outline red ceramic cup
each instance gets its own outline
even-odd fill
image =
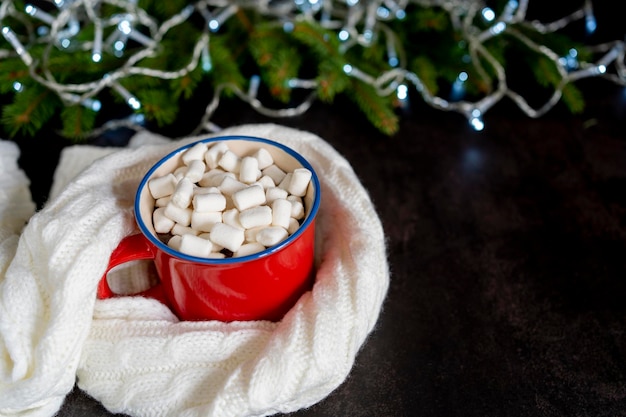
[[[267,139],[245,136],[226,136],[207,139],[202,142],[227,141],[230,150],[241,156],[252,153],[260,147],[267,149],[271,154],[276,164],[288,173],[301,166],[313,172],[306,196],[303,199],[306,213],[300,227],[282,242],[261,252],[236,258],[213,259],[190,256],[173,249],[160,240],[152,225],[152,214],[155,203],[146,185],[150,179],[172,171],[181,164],[182,153],[197,142],[191,143],[168,154],[154,165],[143,178],[136,193],[134,209],[136,221],[141,233],[125,237],[112,254],[105,274],[99,283],[98,298],[102,299],[115,296],[106,277],[111,269],[126,262],[141,260],[153,260],[160,281],[156,286],[138,295],[155,298],[167,305],[181,320],[211,320],[230,321],[253,320],[280,320],[304,292],[310,289],[314,279],[315,218],[320,204],[320,185],[317,175],[308,161],[289,147]]]

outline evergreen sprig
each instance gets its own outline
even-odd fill
[[[241,8],[210,39],[211,69],[205,72],[199,67],[179,78],[164,80],[139,74],[120,80],[120,84],[139,99],[143,106],[137,111],[158,128],[172,125],[184,117],[180,110],[187,101],[207,102],[219,86],[226,86],[222,93],[229,99],[236,90],[247,91],[253,75],[259,75],[262,82],[262,95],[278,104],[290,104],[294,98],[292,88],[286,81],[294,78],[315,79],[317,98],[329,104],[342,94],[352,101],[375,128],[389,137],[399,129],[398,103],[394,95],[382,95],[374,86],[346,73],[343,66],[349,63],[374,76],[394,68],[388,63],[387,46],[382,38],[377,38],[368,46],[359,46],[343,51],[335,32],[323,27],[314,20],[297,19],[288,31],[277,18],[260,15],[256,10]],[[57,82],[73,84],[101,80],[106,74],[124,64],[124,60],[138,49],[130,47],[121,58],[106,53],[100,63],[94,63],[89,48],[62,49],[48,42],[30,40],[28,51],[38,65],[28,68],[19,56],[0,58],[0,94],[3,104],[1,123],[8,136],[35,135],[44,127],[56,129],[64,136],[78,142],[85,139],[90,131],[96,127],[100,114],[77,103],[63,101],[55,93],[38,82],[32,73],[42,77],[52,76]],[[467,63],[468,50],[462,36],[452,24],[446,9],[409,4],[404,19],[385,23],[400,42],[407,70],[414,72],[431,94],[445,94],[462,70],[469,74],[464,90],[467,98],[477,97],[493,90],[496,80],[495,71],[486,59],[479,58],[479,62]],[[538,86],[547,89],[559,87],[563,81],[553,62],[508,35],[493,38],[484,45],[504,68],[524,61]],[[202,20],[192,16],[188,21],[170,30],[160,44],[155,53],[139,62],[140,67],[174,71],[189,61],[195,40],[202,34]],[[584,48],[561,34],[541,34],[522,24],[515,28],[536,42],[564,52],[574,45],[584,54]],[[139,0],[138,6],[163,22],[187,5],[187,0]],[[563,86],[562,100],[571,112],[581,112],[585,106],[583,96],[574,85]],[[19,19],[9,18],[4,22],[17,29],[38,24],[24,13]],[[86,25],[77,36],[77,41],[89,42],[93,37],[95,27]],[[111,94],[108,101],[132,113],[120,97]],[[102,14],[116,12],[115,7],[103,4]],[[11,49],[6,40],[0,37],[0,48]],[[19,92],[12,88],[17,81],[22,87]],[[515,64],[509,63],[510,57],[517,57]],[[24,6],[22,2],[15,2],[15,8]],[[45,57],[46,74],[41,68]]]

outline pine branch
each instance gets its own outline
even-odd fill
[[[252,33],[250,37],[249,50],[261,70],[261,75],[273,97],[284,103],[288,102],[291,96],[291,88],[286,84],[286,80],[297,77],[301,64],[301,59],[298,50],[285,34],[284,30],[273,25],[259,25]]]
[[[20,133],[30,136],[32,136],[42,128],[44,124],[49,121],[61,105],[60,100],[49,90],[39,85],[35,84],[14,95],[14,101],[10,104],[6,105],[2,110],[2,124],[8,131],[10,136],[13,137]]]
[[[61,112],[62,128],[61,134],[65,137],[71,139],[75,142],[80,142],[86,139],[87,135],[94,127],[97,113],[80,105],[72,105],[64,107]]]
[[[391,97],[380,96],[373,87],[358,80],[352,81],[352,88],[349,95],[351,99],[355,102],[371,123],[381,132],[386,135],[391,136],[398,132],[399,126],[399,119],[393,108],[393,103]]]

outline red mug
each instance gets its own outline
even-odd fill
[[[320,205],[320,186],[318,178],[310,163],[296,151],[284,145],[267,139],[248,136],[222,136],[190,143],[170,153],[157,162],[144,176],[137,189],[134,207],[135,217],[140,233],[125,237],[111,255],[107,269],[98,286],[97,297],[103,299],[118,296],[111,290],[107,277],[108,273],[118,265],[137,260],[152,260],[160,281],[151,288],[136,295],[154,298],[165,304],[182,320],[217,320],[224,321],[263,320],[278,321],[297,301],[302,294],[310,289],[314,280],[315,219]],[[241,156],[252,153],[262,147],[269,151],[275,163],[287,173],[301,167],[312,172],[311,180],[303,200],[305,215],[299,227],[281,242],[262,251],[245,256],[216,259],[191,256],[171,248],[160,239],[153,226],[152,217],[155,201],[148,189],[148,180],[174,171],[175,167],[180,166],[183,152],[199,142],[211,142],[226,141],[230,150]]]

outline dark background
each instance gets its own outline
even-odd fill
[[[539,119],[530,119],[506,99],[484,115],[485,130],[474,132],[460,114],[432,110],[415,97],[396,137],[379,135],[353,106],[339,100],[332,107],[317,103],[303,116],[280,120],[263,117],[242,103],[226,103],[217,112],[214,122],[223,127],[269,121],[309,131],[325,139],[349,160],[374,202],[386,232],[391,273],[390,288],[377,325],[359,353],[349,378],[322,402],[293,416],[626,416],[626,98],[625,89],[602,79],[577,82],[586,94],[586,112],[573,116],[560,105]],[[33,197],[40,207],[45,203],[60,150],[69,143],[51,133],[31,139],[16,138],[23,152],[19,162],[30,178]],[[76,390],[68,396],[59,416],[109,416],[99,403]],[[607,38],[623,32],[624,24],[608,1],[597,6],[599,28]],[[124,134],[117,137],[104,137],[95,142],[105,145],[124,144]]]

